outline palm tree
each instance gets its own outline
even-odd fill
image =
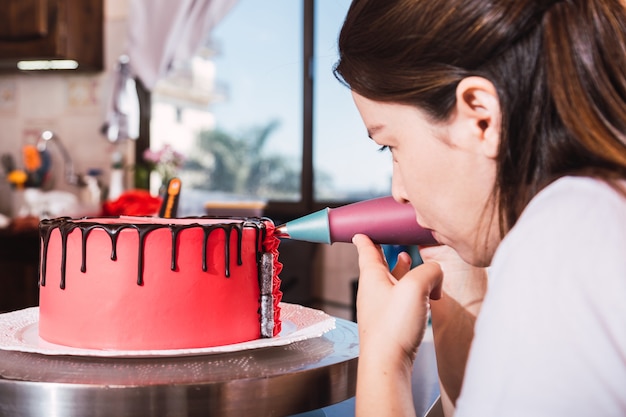
[[[297,195],[300,188],[299,170],[293,166],[292,161],[285,156],[276,154],[272,155],[267,155],[263,153],[264,148],[271,135],[279,126],[279,121],[272,121],[265,126],[251,129],[242,136],[236,137],[219,129],[200,131],[195,147],[188,159],[184,168],[190,174],[186,180],[192,188],[216,191],[223,191],[238,194],[268,198],[291,196]]]

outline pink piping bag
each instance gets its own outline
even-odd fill
[[[417,223],[412,205],[398,203],[391,197],[382,197],[333,208],[327,208],[286,223],[277,227],[276,232],[278,237],[320,243],[351,242],[353,236],[358,233],[367,235],[377,244],[417,245],[437,244],[430,231],[423,228]]]

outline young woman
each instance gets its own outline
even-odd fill
[[[411,364],[424,332],[430,308],[445,412],[461,416],[626,416],[626,70],[626,13],[620,0],[353,0],[339,38],[340,59],[334,72],[350,89],[372,141],[391,152],[394,167],[392,192],[396,200],[413,205],[418,223],[432,230],[441,245],[420,250],[426,264],[410,270],[410,259],[404,253],[390,273],[381,251],[366,236],[355,235],[361,273],[357,306],[361,348],[357,388],[357,416],[414,415],[411,398]],[[488,290],[486,267],[490,265]]]

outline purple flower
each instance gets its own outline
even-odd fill
[[[143,159],[151,165],[153,170],[160,174],[163,181],[167,181],[175,176],[178,169],[180,169],[183,165],[186,157],[181,153],[175,150],[168,144],[165,144],[160,150],[156,151],[150,149],[146,149],[143,154]]]

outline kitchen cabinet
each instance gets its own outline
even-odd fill
[[[46,62],[57,60],[72,60],[78,63],[77,71],[99,71],[103,69],[103,24],[104,12],[103,0],[1,0],[0,5],[0,72],[18,72],[17,61],[42,60]]]

